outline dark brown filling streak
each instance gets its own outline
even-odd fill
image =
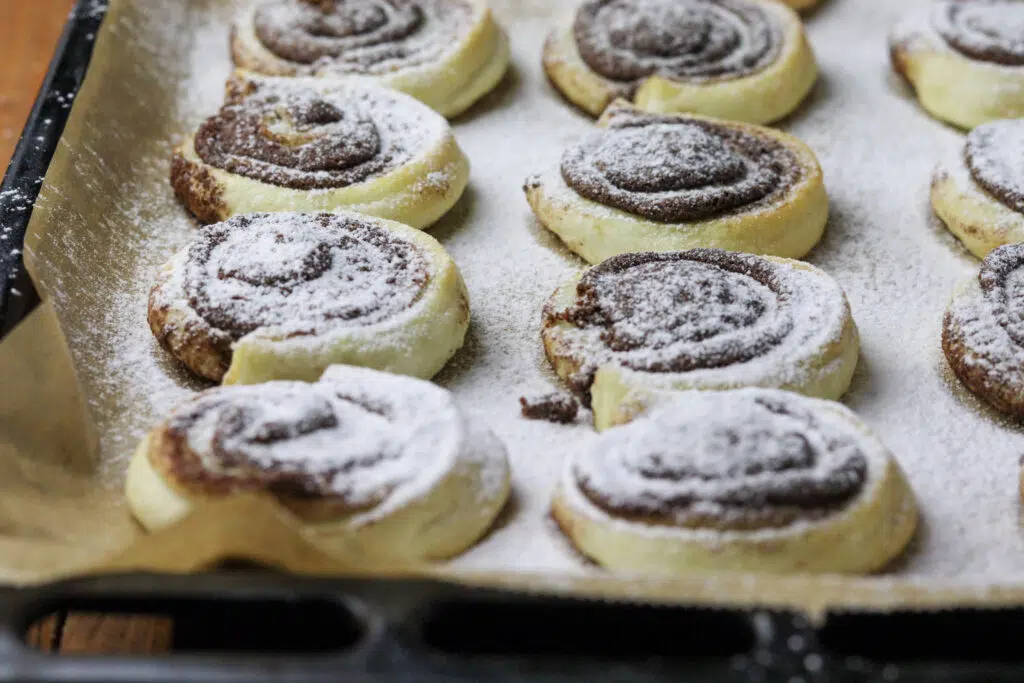
[[[692,312],[676,305],[675,315],[668,314],[647,322],[657,325],[656,329],[648,327],[638,336],[627,323],[636,315],[636,306],[630,295],[634,293],[641,304],[645,298],[661,296],[675,274],[683,272],[690,263],[706,264],[719,269],[726,283],[730,274],[744,276],[767,287],[777,298],[783,310],[792,295],[777,275],[774,265],[758,257],[713,249],[695,249],[683,252],[633,253],[615,256],[588,270],[577,285],[577,296],[573,305],[561,311],[545,311],[546,327],[562,320],[580,329],[601,328],[599,339],[612,353],[625,353],[642,349],[661,349],[666,345],[650,343],[651,333],[671,330],[675,341],[682,341],[683,328],[694,322]],[[784,342],[794,326],[789,314],[780,316],[752,343],[747,345],[727,344],[714,348],[702,348],[699,356],[680,354],[670,358],[654,356],[648,359],[621,356],[615,361],[632,370],[659,373],[668,373],[727,367],[759,358]],[[590,407],[590,389],[598,367],[584,361],[577,373],[569,379],[570,386],[586,407]],[[733,331],[755,325],[767,312],[763,304],[754,297],[746,301],[744,315],[721,320]],[[688,341],[713,343],[715,333],[697,330]],[[693,299],[696,293],[680,289],[671,303],[680,304]],[[628,289],[624,284],[632,271],[644,266],[654,266],[634,280]],[[693,283],[700,289],[717,284],[700,280]]]
[[[984,259],[979,275],[979,282],[985,299],[991,307],[993,314],[1001,327],[1005,330],[1012,341],[1019,347],[1024,347],[1024,291],[1021,287],[1024,283],[1024,277],[1019,278],[1014,287],[1010,287],[1010,277],[1024,266],[1024,245],[1012,244],[997,248]]]
[[[429,62],[456,40],[464,25],[468,25],[472,7],[459,0],[321,0],[317,3],[306,0],[269,0],[256,9],[254,18],[255,32],[261,43],[276,56],[299,65],[310,66],[322,62],[348,73],[365,74],[387,73],[399,65],[407,67]],[[451,28],[450,40],[426,45],[412,41],[428,21],[442,21]]]
[[[312,502],[325,503],[332,510],[358,511],[371,508],[383,500],[390,491],[380,491],[375,500],[354,502],[351,493],[338,489],[338,484],[355,475],[358,470],[373,468],[384,461],[398,456],[389,452],[349,461],[341,467],[325,470],[319,463],[316,472],[310,472],[302,460],[256,464],[246,449],[250,446],[265,446],[297,439],[319,431],[339,428],[341,420],[325,397],[315,397],[311,411],[294,421],[261,421],[260,402],[287,401],[294,397],[295,391],[286,391],[277,396],[239,399],[223,395],[215,398],[205,395],[195,400],[192,407],[172,417],[162,435],[167,454],[160,462],[168,468],[172,483],[177,482],[190,494],[217,496],[241,492],[266,491],[286,502],[291,501],[299,505]],[[210,455],[226,471],[216,472],[209,470],[188,444],[189,433],[210,411],[218,414]],[[390,406],[364,402],[338,392],[340,399],[391,420]],[[251,431],[247,438],[240,438],[247,431]]]
[[[1011,166],[1012,160],[1005,158],[997,143],[993,139],[993,131],[984,127],[975,128],[968,136],[964,149],[964,159],[972,178],[989,194],[1002,204],[1020,213],[1024,213],[1024,187],[1005,181],[1005,179],[1019,177],[1019,173]],[[988,169],[992,165],[995,169]]]
[[[644,78],[655,75],[683,81],[733,78],[744,76],[762,69],[777,57],[783,40],[782,31],[760,7],[743,0],[676,0],[673,6],[663,2],[668,11],[649,14],[643,11],[649,6],[635,0],[591,0],[578,9],[573,26],[574,37],[581,58],[593,71],[610,80],[623,83],[625,95],[630,96]],[[741,34],[719,16],[726,13],[736,16],[749,33]]]
[[[395,238],[376,226],[337,215],[322,213],[312,217],[324,230],[322,241],[301,260],[291,264],[291,268],[267,277],[253,277],[250,273],[218,270],[218,280],[236,279],[252,285],[254,296],[258,297],[260,287],[273,288],[288,293],[301,284],[319,279],[332,268],[334,250],[344,251],[360,243],[368,243],[389,256],[389,261],[396,273],[406,274],[417,287],[424,288],[430,280],[427,266],[411,244]],[[232,342],[256,330],[276,323],[260,317],[255,308],[251,317],[242,317],[244,301],[213,302],[207,291],[208,285],[204,277],[187,279],[186,292],[190,306],[215,332],[229,336]],[[266,219],[267,214],[239,215],[223,223],[206,226],[189,248],[188,270],[205,266],[216,248],[222,244],[236,231],[243,231],[254,222]],[[344,321],[354,323],[373,314],[377,308],[350,305],[336,309],[325,321]],[[291,336],[314,334],[315,329],[294,331]],[[397,277],[391,277],[387,284],[397,284]],[[373,268],[370,263],[363,268]]]
[[[797,157],[781,142],[711,122],[667,116],[625,114],[618,117],[604,130],[567,149],[562,158],[561,173],[567,185],[586,199],[654,221],[676,223],[696,221],[754,210],[763,202],[773,201],[796,185],[804,174]],[[638,147],[636,137],[638,131],[649,136],[659,136],[655,143],[658,154],[652,157],[649,146]],[[666,125],[678,127],[677,131],[654,128]]]
[[[194,139],[195,152],[207,164],[231,173],[276,186],[299,190],[332,189],[347,187],[377,176],[395,167],[407,152],[397,147],[384,149],[377,126],[373,119],[354,107],[343,110],[311,92],[302,96],[255,95],[237,102],[229,102],[215,115],[201,125]],[[268,120],[279,117],[283,109],[298,132],[312,138],[297,146],[277,138],[268,126]]]
[[[820,456],[811,446],[803,432],[789,431],[783,434],[759,433],[758,439],[779,439],[785,450],[773,459],[744,462],[728,469],[722,478],[698,470],[687,463],[672,462],[671,454],[651,454],[644,464],[629,468],[633,475],[653,481],[681,483],[694,480],[721,483],[720,490],[701,494],[685,493],[664,497],[653,491],[644,491],[630,500],[623,500],[621,496],[610,496],[592,486],[590,481],[577,472],[575,476],[581,491],[596,506],[618,517],[641,523],[694,528],[709,527],[732,530],[749,530],[784,527],[796,521],[820,519],[841,509],[862,491],[867,479],[867,460],[854,443],[843,440],[827,440],[827,452],[845,451],[838,466],[822,476],[807,471],[815,466]],[[812,415],[795,413],[779,402],[757,399],[758,403],[774,413],[798,418],[805,422],[807,432],[818,428]],[[741,448],[744,435],[735,430],[724,429],[722,435],[734,447]],[[666,450],[677,448],[685,452],[688,445],[686,438],[673,440],[666,434]],[[713,502],[719,509],[718,514],[693,507]],[[777,475],[754,483],[744,478],[762,476],[768,473]],[[746,447],[758,448],[756,443]]]
[[[1009,66],[1024,66],[1024,37],[986,31],[983,27],[972,25],[961,17],[962,13],[983,7],[987,7],[998,16],[999,10],[1008,3],[1001,1],[971,0],[967,2],[961,0],[947,3],[934,10],[940,13],[940,20],[935,22],[935,28],[943,39],[955,50],[973,59]]]

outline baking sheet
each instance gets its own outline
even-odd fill
[[[830,0],[806,20],[823,75],[807,103],[780,126],[804,139],[819,154],[832,202],[827,236],[807,259],[834,275],[847,291],[862,338],[862,356],[847,403],[875,429],[901,461],[920,500],[924,520],[914,545],[885,577],[864,579],[695,576],[673,581],[618,581],[580,559],[547,518],[547,505],[565,455],[594,436],[584,417],[571,427],[521,420],[516,397],[555,385],[538,340],[540,307],[549,293],[583,263],[534,221],[520,189],[525,176],[557,161],[564,146],[587,132],[592,122],[559,99],[540,70],[540,48],[554,18],[565,13],[572,1],[491,0],[510,36],[515,65],[499,88],[453,124],[473,167],[470,190],[432,231],[459,264],[470,290],[473,320],[466,345],[438,378],[477,417],[488,422],[510,447],[515,496],[492,533],[464,556],[428,571],[472,581],[608,595],[795,604],[812,610],[826,604],[928,604],[954,601],[1024,601],[1024,544],[1019,521],[1018,461],[1024,446],[1019,428],[999,418],[961,390],[946,367],[939,344],[942,312],[955,283],[978,265],[931,216],[927,198],[930,171],[940,156],[956,153],[963,136],[927,117],[888,68],[886,34],[899,15],[927,1]],[[136,440],[170,408],[204,385],[190,378],[157,346],[146,325],[146,296],[156,269],[191,236],[195,224],[176,202],[167,181],[169,153],[177,140],[218,107],[230,68],[226,41],[234,0],[113,0],[87,76],[35,209],[26,246],[26,262],[47,303],[0,346],[0,579],[39,581],[91,568],[196,571],[224,557],[248,557],[305,574],[354,570],[347,562],[325,556],[299,537],[289,519],[264,497],[250,496],[199,510],[183,527],[143,538],[125,511],[120,483]]]

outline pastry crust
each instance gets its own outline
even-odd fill
[[[665,397],[633,423],[605,433],[593,446],[570,457],[552,503],[552,513],[562,530],[583,553],[614,571],[669,574],[708,570],[745,571],[763,573],[867,573],[883,568],[907,546],[919,521],[914,496],[900,468],[885,447],[852,412],[841,405],[772,390],[746,389],[725,392],[684,392]],[[682,416],[718,393],[733,401],[767,400],[807,410],[820,422],[832,425],[856,446],[866,465],[866,477],[858,494],[827,514],[811,516],[782,525],[759,528],[723,528],[714,524],[714,517],[686,527],[629,519],[598,505],[583,490],[574,469],[588,458],[599,457],[602,438],[616,445],[618,459],[628,463],[645,453],[629,451],[630,438],[637,430],[662,428],[668,410]],[[775,473],[748,477],[753,488]],[[680,483],[659,482],[669,490]],[[622,476],[641,476],[635,469]],[[699,443],[684,447],[700,450]],[[720,457],[734,457],[727,450]]]
[[[763,69],[742,76],[704,79],[678,80],[655,75],[645,78],[635,86],[610,80],[591,69],[581,56],[573,31],[573,18],[569,17],[551,33],[544,46],[543,66],[551,82],[572,103],[593,116],[600,116],[610,103],[634,90],[631,99],[640,109],[661,113],[688,112],[731,120],[762,124],[778,121],[796,109],[810,92],[817,78],[817,65],[800,18],[792,9],[774,0],[744,0],[762,9],[781,29],[781,47],[775,59]]]
[[[1018,243],[997,248],[987,256],[978,275],[961,283],[956,290],[944,317],[942,340],[942,348],[953,372],[968,390],[996,410],[1019,420],[1024,420],[1024,349],[1015,336],[1015,317],[1010,309],[1021,293],[1007,288],[1013,284],[1009,275],[1024,265],[1024,247]]]
[[[985,190],[972,176],[965,160],[963,151],[959,151],[956,155],[938,166],[933,175],[931,185],[931,201],[935,213],[968,250],[979,258],[985,258],[991,251],[1000,246],[1024,241],[1024,215],[1005,204]]]
[[[798,11],[807,11],[819,4],[819,0],[781,0],[790,7]]]
[[[1007,65],[973,58],[953,48],[936,30],[927,11],[904,19],[892,32],[889,43],[893,68],[912,86],[921,105],[931,116],[964,129],[970,129],[993,120],[1024,116],[1024,67]],[[949,4],[947,0],[934,5]]]
[[[556,290],[544,307],[541,334],[546,354],[557,374],[585,399],[589,398],[596,428],[602,431],[628,419],[628,399],[632,392],[695,389],[709,390],[738,388],[751,386],[782,389],[814,397],[834,400],[840,398],[850,386],[859,356],[859,335],[844,293],[835,281],[824,272],[804,262],[772,257],[733,256],[767,263],[781,277],[792,278],[794,290],[813,298],[820,309],[807,319],[801,318],[801,309],[792,314],[798,331],[765,353],[737,363],[679,371],[656,371],[634,368],[620,361],[589,333],[565,318],[565,313],[578,303],[578,284],[585,274],[577,274]],[[710,254],[713,261],[715,250],[694,250],[680,255]],[[639,258],[648,258],[646,254],[635,254]]]
[[[490,430],[468,419],[454,403],[449,392],[427,382],[361,368],[337,366],[328,370],[317,384],[278,382],[258,386],[213,388],[177,409],[139,444],[129,468],[125,492],[134,515],[148,531],[159,530],[184,518],[198,503],[242,491],[267,490],[303,522],[308,537],[330,551],[368,563],[444,559],[464,551],[488,530],[509,496],[510,480],[506,449]],[[215,419],[237,410],[254,410],[253,429],[281,428],[281,422],[259,421],[268,415],[278,420],[274,406],[287,404],[286,418],[297,419],[295,406],[312,397],[334,403],[347,422],[337,435],[318,439],[316,432],[292,435],[294,452],[279,457],[298,470],[285,484],[276,484],[274,465],[269,468],[259,465],[278,456],[266,454],[266,444],[250,443],[226,465],[213,451],[193,448],[193,441],[203,441],[202,429],[182,423],[182,415],[212,413]],[[398,450],[381,463],[349,462],[359,455],[344,451],[374,441],[394,445]],[[287,493],[297,487],[318,485],[316,468],[333,461],[338,471],[331,486],[349,493]],[[346,500],[364,488],[374,494],[372,503]],[[215,437],[221,445],[233,436],[220,424]],[[383,405],[393,412],[386,421],[371,411]],[[275,454],[291,446],[277,442]],[[261,452],[263,460],[245,458]],[[303,466],[313,468],[313,474],[304,474]],[[433,435],[427,443],[421,437],[425,434]]]
[[[468,28],[436,59],[425,63],[394,67],[371,74],[350,70],[326,60],[321,66],[296,63],[275,54],[257,37],[254,18],[259,5],[255,2],[240,12],[233,26],[231,41],[232,58],[239,69],[265,75],[286,76],[306,75],[331,78],[343,75],[368,75],[386,86],[412,96],[444,116],[451,118],[464,112],[499,84],[508,68],[510,52],[507,36],[496,22],[485,0],[460,0],[470,7],[471,17]]]
[[[345,209],[400,222],[421,229],[431,226],[458,201],[468,183],[469,164],[444,119],[412,99],[363,79],[354,79],[342,83],[319,79],[248,78],[238,74],[229,85],[227,108],[243,105],[254,92],[297,92],[335,102],[343,102],[366,98],[372,104],[359,112],[377,119],[381,129],[392,124],[386,116],[400,117],[419,129],[412,144],[417,145],[398,163],[356,182],[335,187],[304,188],[283,186],[259,177],[251,177],[230,171],[205,161],[197,151],[195,135],[190,135],[176,148],[172,159],[170,180],[177,196],[201,222],[212,223],[243,213],[293,211],[330,211]],[[338,145],[354,144],[342,138]]]
[[[277,379],[315,381],[328,366],[341,363],[361,366],[428,379],[438,372],[462,345],[469,323],[468,293],[458,268],[440,245],[428,235],[404,225],[351,213],[328,214],[251,214],[231,220],[307,226],[328,215],[330,220],[351,221],[376,227],[422,260],[426,280],[407,308],[366,324],[324,323],[322,329],[297,333],[286,324],[260,325],[245,333],[236,333],[219,327],[198,313],[186,287],[204,287],[208,282],[185,283],[192,251],[198,243],[218,231],[237,232],[237,238],[244,241],[255,229],[248,225],[215,224],[198,233],[197,242],[180,251],[159,273],[149,299],[149,325],[160,344],[198,375],[227,384],[251,384]],[[264,294],[254,287],[237,305],[260,305]],[[276,316],[291,316],[286,302],[269,304]],[[329,296],[333,282],[324,280],[311,286],[321,286]],[[281,262],[282,270],[299,266],[295,263]],[[339,294],[339,304],[344,304],[344,298],[359,294]],[[306,326],[297,318],[296,326]]]
[[[814,152],[799,139],[775,129],[690,115],[678,115],[665,119],[681,122],[702,122],[772,142],[788,151],[795,168],[794,181],[790,186],[744,208],[685,222],[666,222],[654,220],[586,198],[568,185],[558,166],[527,179],[524,189],[528,201],[539,221],[558,236],[573,251],[592,264],[622,253],[649,251],[671,251],[705,247],[794,258],[802,258],[820,241],[827,223],[829,203],[820,166]],[[610,107],[597,123],[598,127],[606,129],[623,119],[641,119],[645,116],[621,101]]]

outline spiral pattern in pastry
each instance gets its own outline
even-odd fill
[[[498,84],[507,69],[509,54],[507,39],[492,17],[485,0],[259,0],[240,10],[233,25],[232,54],[236,66],[249,72],[271,76],[301,76],[332,77],[356,75],[372,79],[417,98],[446,117],[461,113]]]
[[[897,24],[890,36],[889,44],[894,69],[908,81],[924,109],[934,117],[968,130],[992,121],[1024,116],[1024,5],[1014,0],[937,0],[925,8],[911,12]]]
[[[744,389],[728,391],[691,391],[666,394],[629,424],[606,432],[569,458],[553,503],[554,517],[580,550],[603,565],[623,570],[673,572],[712,569],[772,571],[867,571],[885,564],[906,545],[917,523],[912,492],[890,454],[853,413],[837,404],[772,389]]]
[[[783,34],[770,15],[755,3],[744,0],[588,0],[577,12],[573,29],[581,57],[592,70],[613,81],[636,82],[654,74],[678,80],[718,79],[744,76],[763,68],[778,56]]]
[[[653,419],[636,421],[630,426],[609,432],[583,456],[573,460],[571,472],[576,484],[592,503],[614,516],[638,522],[678,527],[741,530],[784,527],[799,521],[819,518],[841,507],[863,491],[867,475],[867,462],[854,434],[837,428],[835,423],[820,420],[798,402],[778,393],[753,394],[741,400],[725,393],[711,392],[706,396],[695,398],[687,410],[656,414]]]
[[[288,61],[311,67],[322,66],[345,73],[378,74],[418,65],[435,59],[452,45],[469,26],[472,13],[472,7],[462,0],[264,0],[255,8],[254,23],[256,34],[269,50]]]
[[[246,215],[206,228],[190,246],[183,276],[185,295],[199,316],[212,327],[226,332],[236,339],[259,328],[276,327],[291,336],[322,333],[324,329],[337,325],[369,325],[399,314],[418,300],[429,278],[426,262],[413,245],[396,238],[374,224],[347,217],[321,214],[306,220],[275,221],[272,215]]]
[[[1024,419],[1024,245],[1014,244],[1000,247],[992,251],[984,260],[978,275],[960,286],[945,315],[943,334],[943,349],[955,374],[968,389],[1001,412]]]
[[[581,278],[558,289],[545,308],[542,335],[548,355],[558,372],[583,399],[591,401],[599,429],[615,423],[618,406],[631,388],[719,388],[741,386],[778,387],[836,399],[847,389],[857,357],[856,331],[842,289],[823,273],[803,263],[708,249],[679,252],[627,254],[610,259],[586,271]]]
[[[337,366],[329,369],[317,383],[281,382],[210,389],[179,408],[143,442],[132,465],[128,484],[129,500],[141,521],[151,529],[166,525],[197,500],[248,491],[267,491],[326,538],[357,536],[367,552],[384,555],[445,556],[460,551],[484,531],[508,494],[508,467],[504,448],[489,430],[466,419],[447,391],[426,382],[361,368]],[[396,538],[417,532],[433,538],[414,549],[394,545]]]
[[[246,214],[202,228],[193,242],[169,264],[153,289],[150,300],[150,325],[163,344],[198,374],[219,381],[232,365],[237,343],[251,335],[300,347],[305,339],[309,354],[330,353],[328,339],[381,336],[379,348],[367,350],[372,358],[385,347],[387,329],[407,327],[426,332],[415,320],[425,306],[431,306],[441,285],[451,290],[442,298],[452,310],[431,311],[426,315],[441,314],[437,322],[462,327],[466,322],[464,290],[453,264],[432,239],[414,230],[353,214]],[[461,333],[458,338],[437,343],[449,354],[461,344]],[[314,364],[297,378],[317,377],[324,367]],[[432,361],[430,375],[438,369]]]
[[[937,31],[948,44],[959,52],[973,59],[1011,66],[1024,66],[1024,5],[1013,0],[943,0],[936,3],[932,11],[932,20]]]
[[[425,121],[420,126],[413,111],[403,111],[400,100],[375,88],[355,89],[347,93],[316,90],[278,81],[271,85],[252,85],[251,95],[231,96],[222,110],[202,124],[195,135],[195,150],[203,161],[217,168],[273,185],[302,190],[346,187],[383,174],[407,162],[430,140],[441,136],[440,121]]]
[[[1021,155],[1024,150],[1024,128],[1019,120],[1006,120],[985,124],[976,128],[968,135],[964,150],[964,158],[973,180],[997,200],[1016,211],[1024,213],[1024,166]]]
[[[694,221],[755,208],[758,202],[771,200],[785,193],[801,179],[802,171],[796,156],[781,142],[771,137],[755,135],[741,128],[695,118],[625,115],[614,118],[605,129],[594,133],[566,150],[562,157],[561,172],[566,184],[583,197],[648,219],[665,222]]]
[[[333,82],[320,79],[247,78],[237,76],[230,81],[226,103],[174,152],[170,179],[178,197],[204,222],[215,222],[239,213],[291,210],[330,210],[346,208],[424,228],[430,225],[459,199],[468,179],[468,163],[454,139],[446,120],[414,99],[362,79]]]

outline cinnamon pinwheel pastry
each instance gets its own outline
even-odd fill
[[[932,178],[931,199],[934,210],[951,232],[976,256],[983,258],[996,247],[1024,241],[1024,169],[1019,161],[1024,155],[1024,120],[1002,120],[981,125],[970,132],[962,150],[952,159],[938,166]]]
[[[203,223],[215,222],[236,214],[266,211],[307,211],[348,209],[425,229],[455,205],[468,183],[469,163],[456,142],[445,119],[416,100],[363,79],[352,79],[341,82],[322,79],[246,78],[237,75],[228,83],[226,104],[176,149],[172,159],[171,182],[178,197]]]
[[[767,123],[779,120],[794,110],[810,91],[817,77],[817,66],[798,14],[777,0],[587,0],[577,7],[574,16],[552,32],[544,46],[543,65],[552,83],[571,102],[596,117],[616,98],[632,99],[640,108],[654,112],[690,112],[751,123]]]
[[[863,573],[880,569],[901,552],[914,534],[918,517],[914,494],[888,450],[851,411],[839,404],[772,389],[743,389],[728,391],[683,391],[658,404],[629,424],[608,431],[569,458],[552,505],[554,518],[581,552],[607,567],[628,572],[679,573],[700,570]]]
[[[415,97],[444,116],[456,116],[498,85],[510,63],[507,37],[494,20],[485,0],[257,0],[239,14],[233,26],[231,45],[234,63],[239,68],[266,75],[335,77],[342,76],[364,76]]]
[[[316,383],[278,381],[257,385],[213,388],[177,408],[140,443],[129,468],[125,491],[131,511],[147,530],[158,530],[183,518],[199,503],[243,492],[268,492],[303,522],[306,533],[325,548],[362,561],[443,559],[464,551],[487,531],[509,496],[509,469],[505,448],[493,433],[464,414],[447,391],[428,382],[357,367],[334,366]]]
[[[984,259],[979,274],[960,285],[945,315],[942,340],[943,349],[953,371],[966,388],[996,410],[1019,419],[1024,419],[1024,244],[1014,244],[996,248]]]
[[[1024,21],[1024,5],[1016,0],[936,0],[927,10],[907,17],[894,30],[889,40],[893,66],[913,87],[922,106],[934,117],[966,129],[997,119],[1024,116],[1024,43],[1021,39],[1021,26]]]
[[[628,252],[680,250],[707,247],[796,258],[806,255],[821,238],[828,218],[828,201],[821,169],[813,152],[797,138],[769,128],[688,115],[664,115],[639,112],[623,102],[611,106],[598,122],[598,129],[564,151],[560,165],[528,178],[523,189],[538,220],[563,240],[568,247],[592,264]]]
[[[620,409],[629,391],[651,389],[718,389],[754,386],[785,389],[816,397],[837,399],[848,389],[858,359],[859,337],[845,296],[838,284],[821,270],[800,261],[706,249],[678,252],[628,254],[614,257],[577,275],[556,290],[542,311],[542,338],[548,358],[559,376],[593,409],[595,425],[601,430],[622,420]]]
[[[149,325],[162,346],[199,376],[229,384],[251,384],[276,379],[316,380],[329,364],[350,364],[424,378],[434,376],[461,346],[469,323],[468,295],[458,268],[436,240],[408,226],[352,213],[310,213],[245,214],[205,228],[161,270],[149,299]]]

